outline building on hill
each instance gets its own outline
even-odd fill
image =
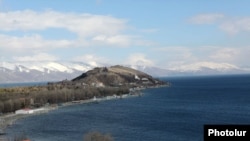
[[[135,80],[140,80],[140,78],[136,75],[134,76]]]
[[[101,82],[94,83],[94,81],[91,85],[91,86],[96,87],[105,87],[105,85]]]

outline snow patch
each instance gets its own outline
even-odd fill
[[[51,69],[55,71],[65,72],[72,73],[73,72],[72,69],[69,68],[65,66],[58,63],[52,62],[48,63],[48,64],[44,66],[44,68]]]

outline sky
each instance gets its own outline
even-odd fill
[[[223,64],[228,64],[238,68],[246,69],[250,68],[249,58],[250,52],[250,1],[246,0],[235,1],[233,0],[211,0],[207,1],[203,0],[192,0],[188,1],[182,0],[70,0],[0,0],[0,61],[18,62],[27,61],[73,61],[90,63],[97,65],[102,63],[107,64],[123,64],[153,66],[157,66],[161,68],[175,68],[195,63],[212,64],[218,65]]]

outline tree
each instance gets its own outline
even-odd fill
[[[13,108],[13,104],[12,100],[7,100],[9,101],[6,101],[2,104],[4,104],[4,108],[3,112],[6,113],[10,112],[14,112]]]
[[[0,104],[0,114],[4,112],[4,105],[1,101]]]
[[[14,112],[16,110],[18,110],[22,108],[22,105],[20,100],[16,99],[17,100],[13,100],[13,108]]]
[[[27,136],[23,133],[19,135],[15,135],[14,139],[12,140],[15,141],[30,141]]]
[[[111,135],[107,134],[103,134],[99,132],[90,132],[86,134],[85,133],[83,140],[84,141],[114,141]]]

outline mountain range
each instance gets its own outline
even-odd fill
[[[88,62],[84,63],[80,62],[68,62],[45,61],[41,62],[0,62],[0,83],[26,82],[36,82],[59,81],[67,79],[70,80],[93,68],[97,67]],[[164,76],[192,75],[200,75],[223,74],[234,74],[249,73],[250,71],[246,69],[242,69],[234,65],[225,63],[201,62],[197,62],[199,63],[195,63],[187,65],[183,65],[176,67],[167,68],[163,68],[160,66],[154,66],[132,65],[125,65],[128,67],[142,71],[151,75],[159,77]],[[101,66],[112,66],[110,65],[98,64]]]

